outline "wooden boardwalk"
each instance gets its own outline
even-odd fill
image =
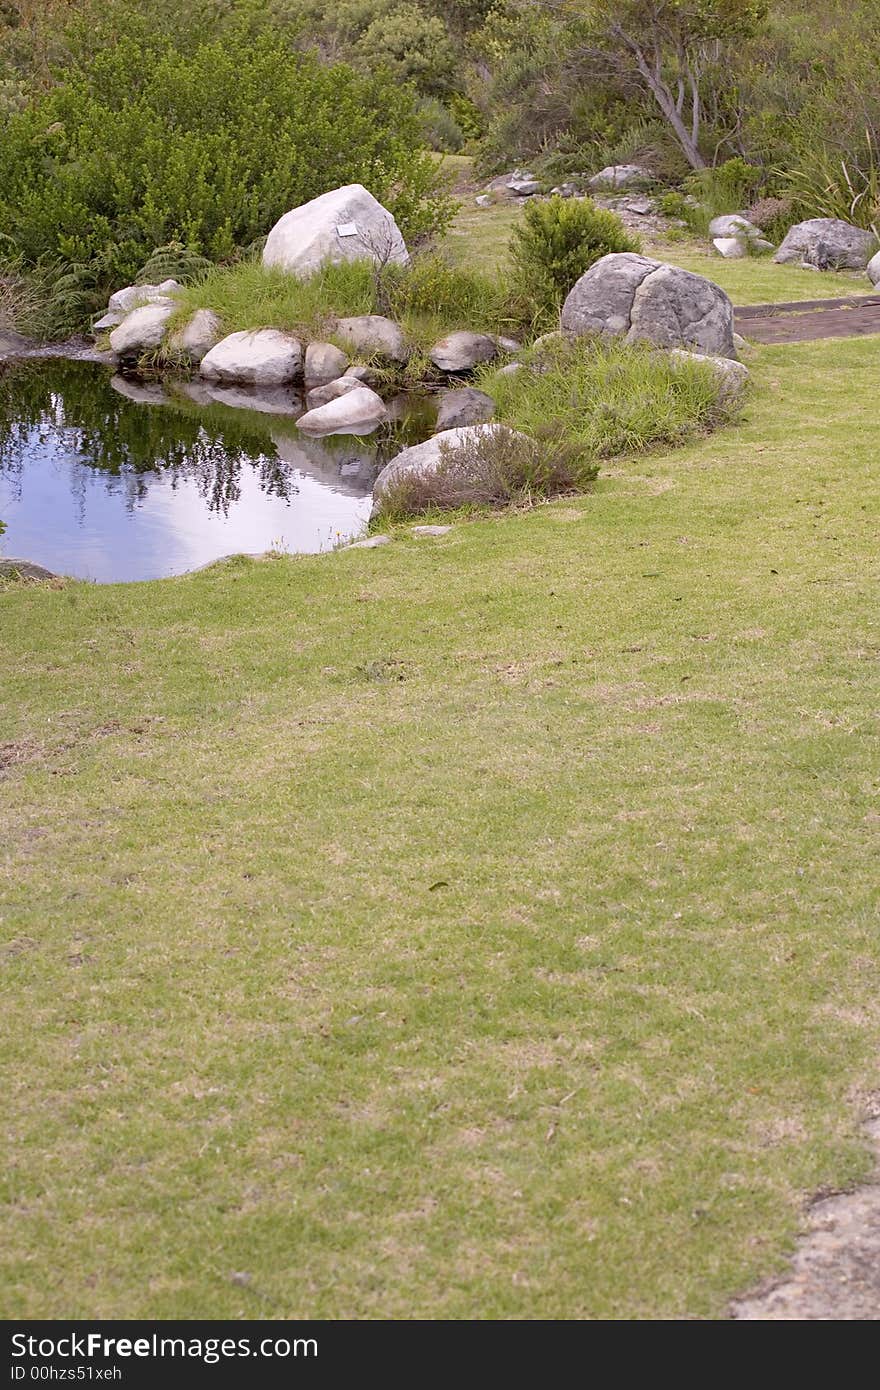
[[[744,338],[761,343],[779,343],[880,334],[880,293],[876,294],[789,303],[746,306],[735,309],[735,328]]]

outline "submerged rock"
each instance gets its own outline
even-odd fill
[[[289,334],[275,329],[259,329],[233,333],[220,341],[206,355],[200,364],[200,372],[207,379],[224,383],[258,385],[284,385],[297,379],[302,373],[302,350],[300,342]]]
[[[354,389],[308,412],[299,419],[297,426],[301,432],[316,437],[338,434],[366,435],[372,432],[387,419],[387,410],[381,398],[368,387],[361,384]]]
[[[286,213],[269,232],[263,255],[263,266],[280,268],[305,278],[320,269],[322,265],[363,259],[378,263],[409,264],[409,256],[403,237],[392,214],[362,184],[351,184],[330,191]]]

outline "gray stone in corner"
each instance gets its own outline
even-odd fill
[[[867,269],[867,275],[872,284],[876,286],[880,283],[880,250],[872,258],[868,264]]]
[[[495,412],[495,402],[489,395],[474,388],[465,387],[458,389],[444,391],[440,393],[436,427],[437,431],[482,423],[491,419]]]

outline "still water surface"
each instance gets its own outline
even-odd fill
[[[397,404],[395,421],[369,440],[340,437],[315,442],[299,434],[294,423],[303,403],[293,391],[253,392],[207,387],[203,382],[152,383],[114,376],[106,366],[90,362],[41,359],[0,364],[0,517],[8,528],[0,540],[0,553],[32,561],[58,572],[101,582],[149,579],[179,574],[235,552],[259,553],[271,548],[305,553],[329,549],[361,532],[370,514],[372,485],[378,468],[398,449],[430,434],[430,405],[416,397]]]

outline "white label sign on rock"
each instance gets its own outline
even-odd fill
[[[354,236],[358,235],[358,231],[357,224],[353,222],[339,224],[336,229],[338,236],[343,237]]]

